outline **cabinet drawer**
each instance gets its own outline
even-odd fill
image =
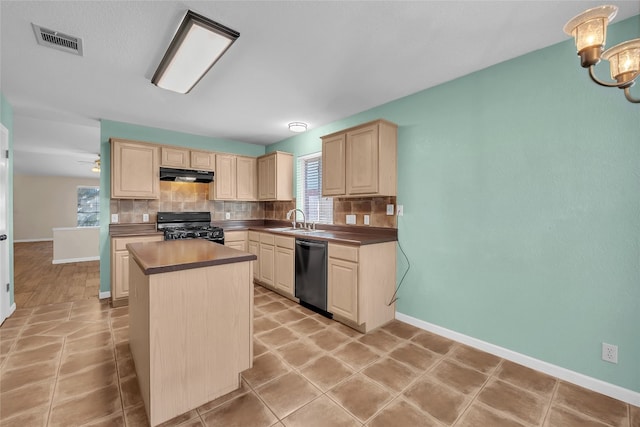
[[[126,245],[131,243],[150,242],[155,242],[164,240],[162,235],[155,235],[153,236],[146,236],[124,237],[112,238],[114,249],[117,251],[126,250]]]
[[[242,242],[246,240],[247,238],[247,232],[245,231],[227,231],[224,236],[225,238],[225,242],[236,242],[240,241]]]
[[[282,248],[294,249],[295,242],[293,237],[292,237],[275,236],[275,245]]]
[[[273,234],[267,233],[260,233],[260,242],[266,244],[270,245],[274,245],[275,243],[275,237]]]
[[[355,246],[348,246],[333,244],[330,243],[328,248],[329,258],[336,258],[354,262],[358,262],[358,258],[359,248]]]
[[[251,241],[259,242],[260,240],[260,233],[255,231],[249,231],[248,234],[248,240]]]

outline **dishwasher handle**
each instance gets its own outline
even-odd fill
[[[296,239],[296,245],[302,246],[305,247],[315,247],[324,248],[326,247],[326,243],[322,243],[309,241],[305,240],[300,240]]]

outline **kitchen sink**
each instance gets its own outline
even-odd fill
[[[279,228],[269,228],[268,231],[284,232],[291,233],[300,234],[304,235],[316,233],[323,231],[324,230],[313,230],[301,228],[283,227]]]

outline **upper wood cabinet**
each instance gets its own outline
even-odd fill
[[[184,148],[162,146],[161,149],[161,157],[160,166],[165,167],[187,169],[194,169],[211,171],[215,171],[215,152],[195,151]]]
[[[293,200],[293,154],[282,152],[276,151],[258,158],[258,200]]]
[[[322,163],[323,167],[322,182],[322,192],[324,196],[344,195],[346,191],[346,173],[345,175],[346,162],[345,158],[346,154],[346,133],[340,133],[340,134],[328,137],[322,138]]]
[[[159,186],[159,147],[155,145],[134,141],[111,138],[111,198],[120,199],[158,199],[160,195]]]
[[[374,195],[395,196],[397,192],[397,125],[385,120],[378,120],[322,137],[323,155],[323,196],[367,196]]]
[[[216,154],[215,180],[210,184],[210,199],[215,200],[232,200],[253,201],[257,200],[257,159],[249,157],[230,155],[232,154]]]

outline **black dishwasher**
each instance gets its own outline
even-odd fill
[[[327,242],[302,239],[296,239],[295,260],[295,296],[300,299],[302,305],[312,309],[326,316],[331,317],[327,311]]]

